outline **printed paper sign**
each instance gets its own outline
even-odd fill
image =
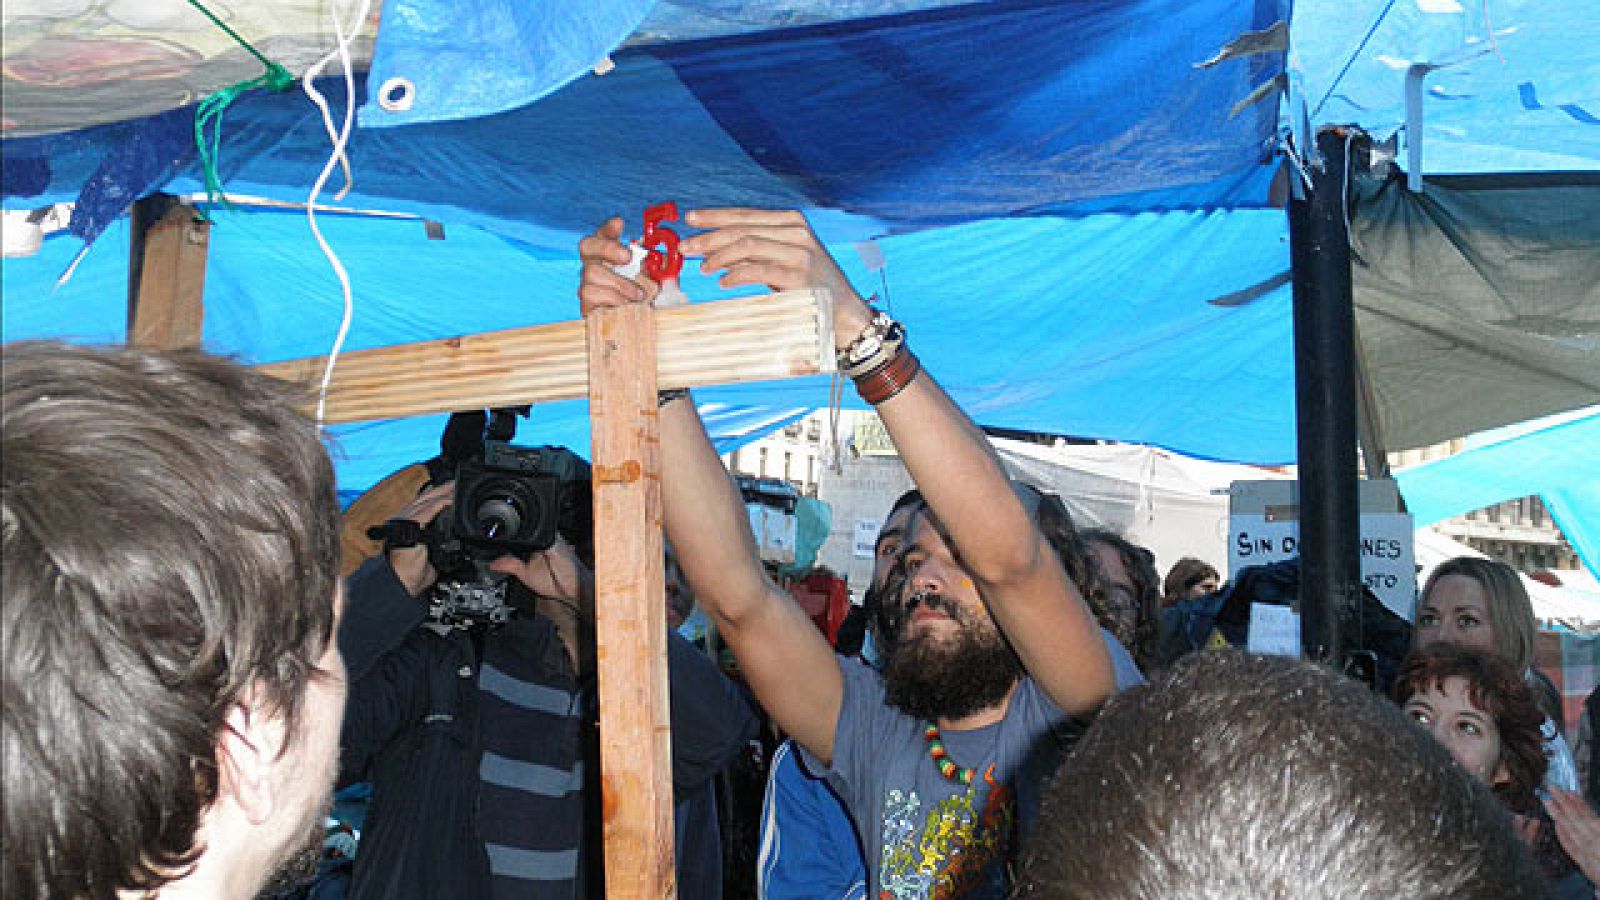
[[[1300,616],[1289,607],[1272,604],[1252,603],[1248,635],[1248,650],[1253,653],[1298,657],[1301,651]]]
[[[1406,513],[1365,513],[1360,516],[1360,553],[1362,577],[1369,589],[1395,614],[1410,621],[1416,595],[1412,518]],[[1264,514],[1235,514],[1230,517],[1230,577],[1236,577],[1241,568],[1276,562],[1298,556],[1298,519],[1269,520]]]

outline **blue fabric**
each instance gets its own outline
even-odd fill
[[[906,323],[919,356],[965,407],[983,424],[1149,442],[1200,456],[1282,463],[1294,458],[1290,303],[1285,286],[1242,306],[1222,307],[1207,301],[1266,279],[1286,266],[1284,217],[1273,209],[999,220],[887,237],[878,242],[888,263],[881,279],[868,271],[849,244],[833,248],[863,293],[884,292],[891,310]],[[575,317],[576,259],[485,230],[446,224],[444,241],[431,241],[418,221],[323,215],[318,220],[351,275],[356,311],[346,351],[554,321]],[[326,354],[343,315],[341,293],[299,213],[240,210],[218,212],[212,231],[206,290],[205,346],[258,363]],[[8,261],[0,272],[0,327],[7,340],[50,336],[115,342],[125,336],[126,221],[122,221],[90,250],[70,282],[57,290],[54,282],[83,243],[66,234],[53,235],[34,259]],[[698,390],[697,397],[722,453],[828,403],[828,378]],[[441,415],[398,422],[360,423],[333,428],[341,489],[356,490],[436,453],[444,419]],[[518,439],[588,452],[587,404],[568,402],[538,406]],[[725,295],[690,266],[684,288],[697,300]],[[1150,289],[1130,292],[1136,280]]]
[[[361,126],[382,127],[489,115],[532,103],[588,71],[634,30],[655,0],[588,0],[582,3],[529,3],[516,0],[479,0],[473,4],[449,0],[391,0],[384,4],[381,25],[372,58],[369,101],[358,113]],[[392,78],[405,78],[414,88],[413,102],[408,109],[386,109],[378,103],[377,90]]]
[[[1230,107],[1281,67],[1281,56],[1265,56],[1202,70],[1193,67],[1242,31],[1266,26],[1287,13],[1282,2],[1078,1],[986,4],[694,42],[655,44],[618,51],[615,72],[577,80],[539,102],[493,116],[391,129],[358,129],[348,150],[358,179],[349,206],[409,211],[448,223],[477,224],[563,252],[604,217],[673,197],[683,206],[742,205],[830,210],[846,227],[826,236],[847,240],[998,215],[1029,215],[1134,197],[1129,209],[1228,204],[1263,205],[1276,121],[1270,103],[1230,116]],[[328,153],[320,117],[302,96],[255,92],[229,107],[225,149],[229,191],[300,202]],[[16,139],[15,155],[52,159],[51,197],[68,200],[123,135],[118,125],[68,135]],[[204,185],[192,166],[168,188],[184,192]],[[443,53],[453,41],[447,29],[435,38]],[[329,79],[323,92],[340,98],[343,87]],[[1061,54],[1062,45],[1093,51]]]
[[[109,224],[127,212],[139,198],[171,177],[178,167],[196,158],[195,108],[186,106],[118,127],[120,137],[86,181],[73,206],[69,228],[73,234],[89,242],[94,241]]]
[[[814,898],[861,900],[866,897],[866,866],[859,837],[842,801],[824,778],[808,771],[795,744],[790,739],[781,744],[773,755],[763,804],[757,874],[757,890],[760,900],[808,900]]]
[[[919,356],[981,424],[1145,442],[1209,458],[1284,464],[1295,456],[1288,289],[1276,282],[1289,267],[1282,210],[1268,204],[1274,142],[1292,122],[1357,122],[1381,137],[1404,125],[1403,71],[1410,62],[1443,65],[1424,82],[1423,163],[1428,173],[1600,168],[1600,22],[1589,0],[1512,0],[1491,10],[1377,0],[1306,0],[1292,9],[1293,73],[1280,51],[1194,67],[1237,36],[1290,15],[1285,0],[1024,0],[1020,2],[684,0],[562,4],[401,0],[386,5],[369,92],[397,72],[417,81],[417,105],[404,128],[358,128],[349,148],[357,180],[344,205],[409,213],[446,223],[446,241],[427,243],[418,222],[322,217],[356,284],[355,348],[570,318],[576,239],[603,220],[669,198],[686,207],[732,204],[803,209],[864,292],[880,292],[911,329]],[[207,278],[206,346],[258,361],[325,353],[338,322],[336,289],[300,218],[283,213],[219,213]],[[186,194],[204,189],[192,160],[169,179],[163,168],[193,150],[175,137],[191,112],[1,143],[9,209],[87,198],[79,216],[96,221],[152,187]],[[65,287],[53,287],[83,241],[57,234],[37,256],[5,263],[3,336],[119,341],[125,333],[126,225],[115,220]],[[229,191],[299,203],[328,154],[319,116],[302,95],[251,92],[228,109],[221,167]],[[358,490],[433,451],[443,419],[338,427],[341,489]],[[721,450],[826,403],[822,379],[701,391],[723,422],[712,427]],[[587,448],[582,404],[554,405],[535,412],[536,440]],[[1557,520],[1579,532],[1594,519],[1592,491],[1575,485],[1545,493]],[[1233,106],[1280,73],[1296,88],[1283,122],[1273,100]],[[875,238],[888,263],[881,275],[859,263],[849,244]],[[603,77],[582,74],[607,51],[618,67]],[[697,299],[716,293],[691,273],[684,286]],[[1255,298],[1231,308],[1207,302],[1226,295]]]
[[[715,120],[768,170],[801,188],[813,203],[922,226],[1028,211],[1062,210],[1081,200],[1197,185],[1214,185],[1212,193],[1190,203],[1261,203],[1265,196],[1230,196],[1239,174],[1269,159],[1277,109],[1265,103],[1230,118],[1229,108],[1277,71],[1282,59],[1270,56],[1202,71],[1193,67],[1241,31],[1265,28],[1286,13],[1276,2],[1216,4],[1171,0],[1075,0],[1047,3],[975,4],[897,16],[868,29],[855,22],[648,48],[673,70]]]
[[[1406,504],[1419,527],[1509,499],[1539,494],[1568,541],[1590,572],[1600,572],[1600,503],[1600,408],[1516,428],[1504,429],[1474,439],[1464,451],[1453,456],[1402,470],[1395,475]]]
[[[427,241],[419,222],[323,215],[321,222],[352,276],[357,304],[349,350],[571,318],[577,239],[605,218],[671,197],[683,207],[731,205],[802,208],[866,294],[882,289],[912,327],[922,359],[985,424],[1150,441],[1204,455],[1283,463],[1293,457],[1290,383],[1267,369],[1289,362],[1286,290],[1233,310],[1205,303],[1287,269],[1282,212],[1265,207],[1275,120],[1269,103],[1229,117],[1229,106],[1281,67],[1282,54],[1194,69],[1235,35],[1285,15],[1284,3],[1157,0],[950,4],[905,1],[808,10],[729,0],[675,7],[662,22],[727,20],[708,41],[639,38],[607,76],[580,78],[535,103],[472,119],[356,131],[349,149],[356,180],[344,206],[411,213],[446,224],[446,241]],[[339,323],[339,291],[298,215],[241,211],[218,213],[207,272],[205,346],[258,362],[326,353]],[[56,235],[38,256],[5,265],[5,336],[116,340],[124,333],[126,233],[116,224],[64,288],[53,285],[82,243]],[[320,119],[301,95],[253,92],[229,108],[222,157],[229,191],[298,203],[328,154]],[[380,83],[405,54],[441,48],[418,105],[458,73],[450,55],[458,15],[503,38],[543,16],[588,30],[567,61],[548,60],[550,79],[590,63],[629,3],[579,11],[508,8],[493,0],[398,25],[417,1],[389,5],[372,81]],[[48,185],[33,167],[30,205],[77,199],[85,183],[126,145],[132,125],[111,125],[58,135],[4,141],[6,161],[49,160]],[[827,403],[826,379],[704,390],[722,451]],[[433,455],[441,419],[337,427],[340,488],[357,491],[401,466]],[[537,410],[530,437],[585,449],[584,405],[557,404]],[[1175,402],[1221,399],[1205,415],[1130,402],[1176,371]],[[849,243],[878,237],[890,263],[880,277],[858,262]],[[202,173],[192,164],[160,186],[176,194],[203,190]],[[683,286],[697,300],[718,294],[692,271]],[[514,71],[500,100],[514,106],[526,83]],[[511,51],[499,46],[483,51],[486,67]],[[1145,324],[1172,312],[1172,322],[1142,334]],[[1030,352],[1044,364],[1019,380]],[[1233,416],[1227,435],[1209,424]]]
[[[1324,0],[1296,3],[1291,29],[1305,107],[1313,124],[1356,122],[1381,140],[1405,126],[1404,83],[1408,64],[1442,65],[1424,80],[1422,132],[1423,171],[1428,174],[1600,170],[1600,19],[1591,0],[1512,0],[1487,7],[1472,3],[1427,4],[1384,0]]]

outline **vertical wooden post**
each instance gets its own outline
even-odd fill
[[[131,246],[128,344],[140,346],[170,348],[200,345],[202,337],[204,283],[208,251],[210,222],[198,217],[194,208],[173,202],[146,208],[144,199],[135,205]],[[149,213],[164,206],[158,221],[148,224],[154,216]]]
[[[596,311],[587,318],[596,561],[595,594],[606,892],[611,900],[657,900],[676,896],[674,861],[661,498],[654,310],[645,304]]]

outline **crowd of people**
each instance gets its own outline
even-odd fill
[[[841,370],[879,414],[916,486],[887,510],[864,603],[828,638],[761,561],[742,499],[687,396],[663,394],[659,414],[668,578],[659,627],[667,629],[678,896],[842,897],[1590,897],[1600,879],[1600,824],[1583,771],[1592,746],[1567,747],[1558,697],[1533,665],[1535,623],[1526,592],[1509,566],[1479,559],[1452,560],[1431,574],[1417,602],[1410,649],[1387,697],[1329,665],[1223,649],[1170,653],[1170,612],[1224,587],[1214,567],[1186,558],[1160,578],[1151,552],[1112,532],[1077,528],[1059,497],[1008,478],[985,438],[912,352],[907,328],[863,302],[797,212],[693,210],[680,250],[727,285],[825,291]],[[543,546],[478,560],[506,600],[479,620],[438,617],[439,570],[425,535],[456,501],[455,484],[442,476],[390,514],[382,550],[341,580],[333,465],[287,385],[207,354],[29,343],[3,349],[4,897],[259,897],[297,889],[324,855],[329,798],[337,784],[373,786],[347,894],[356,897],[603,897],[593,642],[592,532],[563,531]],[[582,241],[581,312],[651,302],[659,285],[618,271],[632,257],[615,218]],[[726,774],[756,758],[767,785],[756,814],[729,800]],[[677,630],[701,615],[735,661],[732,672]],[[728,878],[742,849],[755,843],[747,879]]]

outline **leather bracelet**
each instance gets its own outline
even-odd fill
[[[690,396],[690,391],[688,388],[678,388],[658,391],[658,408],[661,408],[676,400]]]
[[[902,344],[897,354],[887,362],[870,372],[854,379],[858,393],[864,401],[875,407],[897,395],[921,373],[920,361],[910,350]]]

